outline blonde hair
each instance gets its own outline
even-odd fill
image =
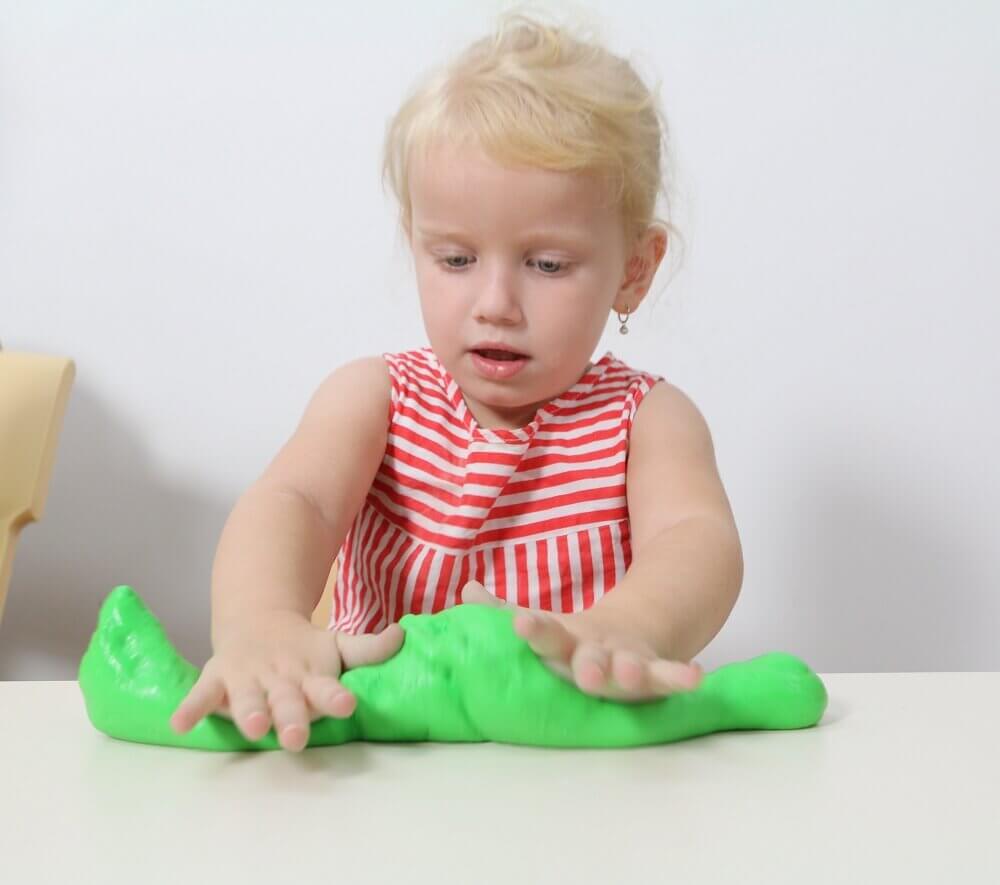
[[[517,11],[501,14],[494,33],[473,43],[449,63],[424,76],[386,126],[381,180],[388,180],[398,202],[400,227],[409,235],[413,218],[409,184],[413,156],[440,141],[474,144],[500,165],[526,165],[550,170],[600,173],[609,182],[614,202],[620,206],[626,245],[629,251],[648,226],[659,223],[671,234],[679,233],[669,219],[655,217],[657,198],[661,193],[669,206],[667,124],[656,92],[650,92],[630,63],[586,38],[573,36],[566,27],[544,23]]]

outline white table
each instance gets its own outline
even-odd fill
[[[289,752],[221,754],[117,742],[91,728],[76,682],[0,682],[0,716],[4,725],[0,769],[0,881],[11,885],[36,882],[181,883],[391,882],[406,885],[426,882],[697,883],[1000,883],[1000,673],[823,675],[832,700],[818,728],[789,732],[732,732],[656,747],[625,750],[557,750],[489,744],[356,744]]]

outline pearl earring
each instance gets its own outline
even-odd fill
[[[621,324],[619,328],[619,333],[623,335],[629,333],[626,325],[630,311],[627,304],[625,307],[625,313],[624,318],[621,313],[617,311],[618,319]]]

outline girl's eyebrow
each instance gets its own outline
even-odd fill
[[[582,230],[572,229],[560,229],[558,230],[539,230],[526,233],[521,238],[526,241],[557,241],[574,246],[582,246],[588,244],[590,240],[588,233]],[[425,238],[432,238],[466,240],[468,236],[461,232],[442,229],[418,227],[420,234]]]
[[[461,239],[465,236],[457,231],[419,227],[418,229],[421,235],[428,238]]]

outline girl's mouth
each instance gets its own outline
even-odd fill
[[[482,350],[472,351],[485,358],[495,360],[509,360],[524,359],[523,355],[508,351],[500,350],[491,350],[486,349]]]
[[[487,350],[474,351],[469,352],[473,363],[481,376],[492,379],[505,379],[511,377],[521,370],[528,360],[526,356],[505,351]]]

